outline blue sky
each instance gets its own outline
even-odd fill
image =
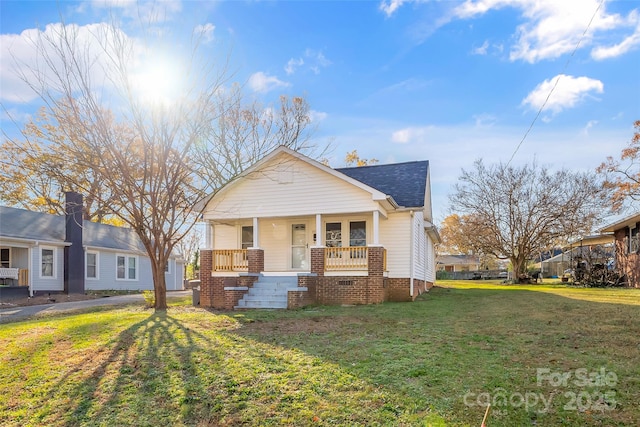
[[[194,1],[136,2],[113,0],[44,2],[3,0],[0,4],[1,19],[0,94],[3,130],[10,134],[15,130],[9,115],[20,124],[39,106],[15,77],[9,59],[16,56],[27,62],[35,60],[24,40],[32,32],[60,22],[82,26],[110,22],[109,14],[118,16],[127,35],[136,38],[133,16],[147,17],[153,11],[153,25],[169,40],[176,39],[176,46],[167,45],[168,56],[180,50],[174,48],[197,27],[203,31],[211,55],[228,56],[233,78],[267,103],[282,95],[304,95],[311,106],[319,144],[332,141],[331,166],[342,167],[346,153],[355,149],[362,158],[376,158],[382,163],[430,160],[434,208],[437,223],[447,214],[448,196],[460,173],[480,157],[487,163],[510,161],[517,165],[534,160],[553,169],[592,170],[609,155],[617,155],[633,135],[632,123],[640,117],[640,1],[548,0],[404,1],[233,1],[211,2]],[[524,139],[547,97],[546,105]]]

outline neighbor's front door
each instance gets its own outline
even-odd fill
[[[307,249],[306,224],[292,224],[292,230],[291,237],[292,235],[291,246],[292,259],[291,261],[292,269],[307,269]]]

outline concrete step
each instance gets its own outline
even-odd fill
[[[291,276],[284,277],[276,276],[261,276],[243,297],[235,308],[243,309],[246,308],[265,308],[272,309],[287,308],[287,295],[290,290],[308,290],[305,288],[298,288],[297,281],[297,277]]]

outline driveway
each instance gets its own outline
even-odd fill
[[[125,295],[70,302],[65,302],[42,305],[24,306],[5,309],[0,309],[0,323],[46,314],[55,314],[77,310],[96,306],[123,305],[133,303],[141,303],[145,301],[141,293],[140,294]],[[167,292],[167,298],[189,296],[193,294],[191,290],[183,291],[171,291]]]

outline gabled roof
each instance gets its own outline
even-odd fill
[[[400,207],[421,207],[425,206],[426,184],[429,164],[428,161],[414,161],[403,163],[365,166],[348,168],[337,168],[335,170],[378,190],[392,197]]]
[[[22,209],[0,206],[0,237],[54,243],[63,243],[65,239],[65,217],[63,216],[30,211]],[[83,244],[89,247],[142,252],[145,250],[140,240],[134,231],[130,229],[87,221],[83,221]]]

